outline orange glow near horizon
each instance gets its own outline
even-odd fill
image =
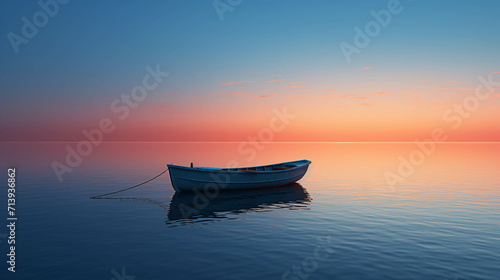
[[[428,138],[435,128],[442,128],[448,137],[446,141],[457,142],[500,142],[500,116],[497,109],[500,103],[500,97],[493,95],[479,102],[477,108],[461,113],[456,111],[457,104],[461,106],[473,93],[447,96],[435,94],[417,94],[397,93],[393,91],[377,91],[365,90],[366,94],[359,95],[342,93],[328,87],[312,89],[292,89],[296,94],[290,95],[290,89],[273,92],[257,92],[249,93],[244,89],[235,89],[215,95],[211,93],[189,97],[184,97],[177,95],[166,95],[166,101],[153,98],[130,110],[130,115],[122,120],[105,105],[101,103],[97,106],[80,106],[74,110],[75,114],[68,114],[69,107],[62,107],[63,112],[70,117],[61,118],[57,111],[52,112],[47,116],[25,124],[18,121],[9,128],[10,133],[1,136],[0,141],[75,141],[84,140],[81,130],[85,129],[89,130],[97,128],[100,120],[106,117],[111,119],[116,128],[113,132],[105,135],[104,141],[190,142],[219,141],[246,141],[256,137],[261,142],[410,142]],[[256,81],[228,82],[223,87],[248,87],[254,85]],[[270,129],[272,125],[284,127],[263,138],[258,136]],[[283,83],[282,79],[271,82],[263,82],[268,85]],[[287,113],[294,116],[284,120],[279,116]],[[423,99],[412,99],[418,95]]]

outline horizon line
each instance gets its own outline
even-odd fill
[[[418,141],[266,141],[262,141],[258,143],[267,143],[265,144],[274,143],[414,143]],[[237,143],[248,142],[246,141],[103,141],[98,144],[105,143]],[[81,141],[0,141],[0,143],[78,143],[83,141],[88,142],[86,139]],[[500,143],[500,141],[445,141],[439,142],[431,141],[437,143],[494,143]]]

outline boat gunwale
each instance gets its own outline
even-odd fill
[[[304,162],[304,163],[288,169],[263,171],[258,170],[258,172],[253,172],[234,170],[228,170],[233,168],[206,168],[189,167],[170,164],[166,164],[169,169],[172,167],[175,168],[201,172],[207,172],[211,173],[218,172],[232,173],[243,174],[250,174],[269,173],[273,173],[288,172],[311,164],[311,161],[304,159],[301,160],[271,164],[258,166],[246,167],[240,167],[237,169],[255,168],[271,166],[278,165],[286,164],[290,164],[298,162]]]

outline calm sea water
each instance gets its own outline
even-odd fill
[[[384,174],[389,171],[397,174],[401,158],[407,158],[417,147],[413,144],[266,143],[251,156],[249,150],[240,154],[237,143],[108,143],[99,145],[59,182],[50,166],[53,161],[65,162],[66,146],[75,147],[75,143],[4,144],[0,144],[1,180],[7,189],[7,168],[13,166],[17,169],[16,232],[16,273],[7,272],[7,252],[6,225],[0,227],[0,246],[3,263],[2,279],[133,279],[253,279],[500,279],[500,144],[438,144],[434,153],[426,157],[404,181],[392,187],[387,184]],[[88,199],[92,196],[128,187],[146,180],[162,172],[168,163],[187,165],[224,167],[230,160],[242,166],[249,166],[308,158],[312,163],[306,176],[297,184],[278,189],[221,193],[202,202],[193,203],[193,195],[175,195],[167,173],[142,187],[111,196],[112,199]],[[6,194],[0,197],[3,223],[7,225]],[[196,210],[195,214],[185,216],[178,205],[188,205]]]

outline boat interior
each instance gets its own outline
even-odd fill
[[[262,166],[253,167],[237,168],[226,168],[220,170],[231,171],[250,172],[271,171],[285,170],[297,167],[298,165],[293,164],[289,163],[284,163],[286,164],[278,164]]]

